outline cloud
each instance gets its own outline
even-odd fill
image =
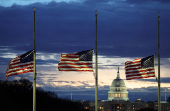
[[[95,89],[94,87],[86,89],[83,87],[81,87],[77,88],[68,86],[64,86],[64,87],[57,88],[55,88],[59,90],[56,91],[59,97],[64,98],[70,98],[71,96],[71,92],[72,94],[72,96],[74,100],[77,100],[81,98],[81,100],[85,100],[85,101],[89,100],[94,101],[95,97]],[[149,88],[144,87],[142,88],[140,88],[128,89],[128,96],[130,100],[130,101],[134,101],[138,99],[139,98],[141,98],[142,101],[157,101],[158,91],[157,87],[147,87]],[[104,88],[107,88],[105,89],[101,88],[103,87],[99,87],[98,93],[98,97],[102,100],[107,100],[108,96],[109,87],[108,86]],[[164,92],[169,90],[166,89],[168,88],[161,88],[162,93],[161,94],[161,100],[164,100],[165,98]],[[68,90],[63,90],[63,89],[67,89]],[[168,92],[167,93],[168,95]]]
[[[77,1],[75,0],[49,0],[51,1],[47,0],[40,0],[42,1],[36,0],[28,0],[30,1],[24,0],[16,0],[18,1],[14,0],[9,0],[7,1],[0,1],[1,6],[8,7],[10,7],[11,5],[11,7],[15,5],[27,5],[36,3],[40,2],[44,4],[46,4],[50,2],[51,3],[62,2],[62,1],[66,2],[73,1]]]
[[[161,83],[169,83],[170,79],[170,77],[161,77],[160,79]],[[158,82],[154,79],[139,79],[138,81],[153,82],[157,82],[156,83]]]
[[[2,46],[15,46],[11,49],[20,50],[30,50],[33,45],[33,26],[33,18],[32,20],[33,15],[31,10],[34,5],[37,6],[36,11],[36,47],[38,52],[44,52],[55,53],[67,52],[69,53],[84,50],[90,49],[94,47],[95,39],[95,23],[94,10],[87,7],[91,7],[87,4],[70,2],[70,3],[65,2],[59,3],[53,1],[47,4],[36,3],[25,6],[4,8],[4,9],[0,14],[6,16],[5,19],[1,17],[1,21],[6,21],[1,23],[2,27]],[[146,54],[144,53],[153,54],[153,50],[156,50],[156,40],[153,36],[157,36],[155,32],[157,29],[155,22],[151,23],[152,17],[147,15],[147,19],[140,19],[144,17],[143,12],[140,13],[143,15],[136,15],[138,12],[130,10],[126,13],[125,7],[121,7],[122,10],[118,10],[112,14],[108,10],[102,9],[102,8],[106,7],[111,9],[112,7],[108,5],[104,5],[98,4],[101,5],[102,12],[99,11],[98,24],[101,27],[98,27],[98,46],[99,54],[104,55],[110,55],[133,56],[135,51],[135,56],[146,56]],[[167,51],[163,51],[162,54],[163,57],[167,57],[170,53]],[[147,24],[150,23],[150,27],[145,27],[144,23]],[[108,2],[110,1],[97,1],[99,3]],[[14,42],[9,42],[6,38],[7,37]],[[166,50],[170,49],[168,47],[162,46]],[[137,40],[142,40],[146,42],[140,42]],[[114,22],[110,20],[114,17]],[[72,50],[68,50],[69,46]],[[113,14],[118,14],[117,17]],[[87,38],[82,41],[80,41],[84,38]],[[54,5],[55,6],[51,6],[50,3]],[[104,15],[107,13],[109,16]],[[147,14],[150,12],[146,12],[146,16]],[[130,14],[133,17],[129,17]],[[15,39],[16,36],[19,39]],[[20,41],[24,38],[24,41]],[[134,44],[128,44],[132,42]],[[23,46],[27,43],[28,45]],[[20,43],[17,45],[15,44]],[[133,14],[130,13],[133,12]]]
[[[124,0],[128,3],[138,4],[142,4],[153,3],[155,2],[160,3],[169,3],[169,0],[160,1],[158,0],[144,0],[140,1],[140,0],[139,1],[133,0]]]
[[[40,2],[34,1],[25,2],[20,0],[21,3],[17,3],[11,0],[12,1],[2,3],[6,5],[0,6],[0,37],[1,35],[0,42],[0,75],[1,79],[5,80],[5,75],[6,69],[11,59],[33,49],[33,22],[34,24],[33,15],[33,7],[36,7],[35,23],[36,31],[36,53],[37,75],[37,86],[45,88],[45,90],[59,91],[68,92],[62,94],[69,95],[68,91],[75,91],[77,95],[89,94],[91,98],[94,98],[94,80],[93,73],[88,73],[86,72],[82,73],[72,72],[68,73],[64,72],[59,72],[57,68],[61,53],[72,53],[95,48],[96,27],[95,26],[95,11],[98,11],[97,25],[98,49],[98,66],[100,99],[107,99],[107,92],[112,81],[117,76],[117,68],[120,67],[121,78],[125,80],[124,63],[127,61],[131,61],[135,59],[155,54],[157,51],[157,33],[158,29],[157,24],[158,23],[157,16],[157,12],[161,11],[161,25],[160,29],[161,41],[160,40],[161,47],[160,51],[161,55],[161,81],[162,88],[168,87],[169,82],[169,78],[162,78],[163,77],[168,77],[170,58],[169,36],[170,34],[168,26],[170,17],[168,14],[170,10],[168,1],[151,1],[142,0],[144,1],[128,0],[116,0],[112,1],[108,0],[96,0],[68,1],[50,1],[48,2],[44,1]],[[154,78],[152,79],[145,79],[129,81],[124,80],[127,86],[129,91],[136,91],[138,97],[141,93],[143,91],[147,91],[149,96],[151,89],[146,88],[158,86]],[[32,73],[31,73],[8,77],[8,80],[18,79],[21,77],[26,77],[32,81]],[[157,71],[157,57],[156,55],[155,67]],[[130,93],[134,100],[137,98],[131,93]],[[95,54],[94,57],[95,61]]]

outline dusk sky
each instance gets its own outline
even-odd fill
[[[58,63],[60,60],[61,54],[66,53],[74,53],[95,48],[95,30],[96,32],[95,23],[95,11],[98,11],[98,71],[98,97],[102,100],[107,100],[109,88],[112,82],[117,77],[117,70],[119,66],[120,77],[125,81],[129,94],[129,100],[133,101],[140,98],[144,101],[154,101],[158,99],[158,85],[155,77],[144,79],[140,79],[126,80],[125,71],[125,61],[132,61],[138,58],[143,58],[155,54],[155,75],[158,76],[158,16],[158,12],[160,12],[160,38],[161,88],[161,100],[164,101],[166,92],[167,99],[170,95],[170,0],[28,0],[0,0],[0,80],[6,80],[5,74],[10,60],[33,49],[33,38],[34,22],[33,7],[35,7],[36,15],[35,20],[36,24],[36,58],[37,80],[37,87],[42,87],[44,90],[53,91],[57,93],[60,98],[69,98],[72,91],[74,101],[75,100],[95,100],[95,80],[92,72],[70,72],[58,71]],[[14,76],[10,76],[7,80],[18,80],[22,77],[29,79],[32,83],[33,73],[26,73]],[[93,58],[93,66],[95,66],[95,52]]]

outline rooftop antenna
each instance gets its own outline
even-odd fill
[[[117,78],[115,79],[120,79],[119,68],[118,66]]]
[[[165,102],[166,100],[166,91],[165,93]]]
[[[72,100],[72,91],[71,93],[71,102]]]

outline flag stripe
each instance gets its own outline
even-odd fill
[[[152,68],[143,69],[140,67],[136,67],[138,68],[130,68],[126,69],[126,72],[130,72],[139,71],[143,71],[141,70],[145,71],[153,69],[152,70],[154,69]]]
[[[91,66],[58,66],[58,68],[91,68]]]
[[[126,69],[126,74],[137,73],[139,73],[142,72],[140,73],[145,72],[151,72],[155,70],[153,69],[139,69],[137,70],[131,70],[127,71]]]
[[[85,51],[79,52],[75,54],[61,54],[61,58],[59,64],[58,62],[58,67],[59,71],[93,71],[92,61],[91,59],[93,55],[93,50],[89,50]]]
[[[60,71],[94,71],[90,68],[60,68]]]
[[[153,59],[154,61],[154,56],[148,56],[150,57],[136,59],[133,61],[126,61],[125,64],[125,69],[126,79],[128,80],[135,79],[139,79],[151,77],[155,77],[155,71],[153,66],[152,68],[152,64],[154,63]],[[145,66],[144,67],[144,68],[141,67]]]
[[[6,75],[6,77],[7,77],[20,74],[24,73],[33,72],[33,69],[28,69],[30,70],[26,70],[23,72],[14,72]]]
[[[125,69],[127,70],[125,71],[134,70],[138,70],[142,68],[140,67],[130,67]]]
[[[82,63],[92,63],[92,61],[60,61],[59,64],[62,63],[68,64],[69,63],[77,64]]]
[[[68,57],[77,56],[78,58],[79,54],[80,53],[75,53],[77,54],[61,54],[61,57]]]
[[[136,63],[132,65],[125,65],[125,68],[134,67],[141,66],[141,63],[136,64]]]
[[[69,59],[74,58],[72,59],[76,58],[79,58],[79,56],[72,56],[66,55],[68,56],[62,56],[62,58],[67,58]]]
[[[92,65],[92,63],[75,63],[77,62],[73,63],[67,63],[65,62],[61,63],[60,61],[59,65],[61,66],[62,65]]]
[[[134,64],[138,64],[142,61],[133,61],[131,62],[129,61],[124,64],[127,66],[132,64],[136,65]],[[140,60],[141,60],[141,59],[140,58]]]
[[[22,55],[18,56],[11,60],[10,62],[12,62],[21,58],[19,57]]]
[[[126,61],[127,65],[129,63],[136,63],[141,61],[141,58],[137,59],[132,60],[134,61]]]
[[[23,70],[28,67],[33,67],[33,62],[32,65],[27,65],[23,67],[20,67],[20,66],[13,68],[15,67],[13,67],[9,69],[8,69],[7,73],[9,73],[11,71],[15,71],[19,69]]]
[[[20,60],[20,58],[19,58],[15,60],[10,62],[12,64],[18,63]]]
[[[31,63],[22,63],[13,65],[9,65],[11,66],[11,68],[24,67],[25,67],[29,65],[33,65],[33,62],[29,62]]]
[[[133,77],[146,75],[155,74],[154,72],[153,72],[145,72],[141,73],[137,73],[126,75],[126,77],[132,77],[135,76]]]
[[[59,64],[59,66],[92,66],[92,63],[84,63],[83,65],[79,64],[74,64],[70,63],[72,64],[64,63],[66,64]]]
[[[88,72],[92,72],[94,70],[86,70],[88,69],[84,70],[64,70],[60,69],[59,71],[79,71]]]
[[[33,60],[33,50],[30,51],[25,53],[25,54],[18,56],[10,61],[10,62],[7,69],[6,74],[6,78],[10,76],[16,75],[29,72],[33,72],[33,63],[34,65]]]
[[[135,77],[129,77],[125,78],[128,80],[135,79],[140,79],[152,77],[155,77],[155,74],[153,75],[142,77],[143,76]]]
[[[79,60],[79,57],[76,57],[72,58],[74,57],[70,58],[66,57],[62,57],[61,60]]]
[[[75,60],[63,59],[59,60],[62,61],[67,61],[74,62],[78,62],[80,60]]]
[[[21,68],[19,68],[9,71],[6,73],[7,75],[15,73],[19,73],[19,74],[24,72],[28,70],[33,70],[33,65],[32,67],[28,67],[20,69]]]

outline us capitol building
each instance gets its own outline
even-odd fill
[[[116,79],[113,80],[111,84],[110,89],[108,92],[108,100],[101,100],[103,101],[98,100],[98,111],[137,111],[143,108],[148,108],[156,110],[158,109],[158,103],[156,102],[144,102],[140,100],[142,99],[137,99],[136,101],[132,102],[130,102],[128,96],[128,92],[125,83],[120,77],[119,68],[118,69],[117,75]],[[87,109],[87,111],[95,111],[95,101],[89,101],[87,102],[83,102],[83,109]],[[161,111],[170,111],[170,103],[161,101]]]
[[[114,100],[121,101],[128,101],[129,100],[128,96],[128,92],[126,86],[124,82],[120,77],[119,71],[119,67],[118,70],[116,79],[113,80],[111,86],[110,87],[110,91],[108,93],[108,100],[110,101]]]

